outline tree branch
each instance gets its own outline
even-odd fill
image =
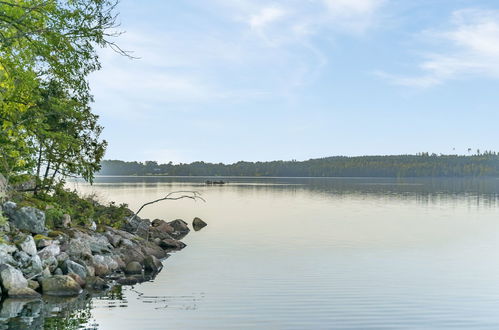
[[[176,192],[171,192],[166,195],[165,197],[143,204],[136,213],[134,213],[132,217],[128,220],[130,221],[134,220],[137,216],[140,211],[146,206],[162,201],[167,200],[178,200],[187,198],[195,201],[200,200],[204,202],[206,202],[207,201],[203,198],[202,198],[200,193],[196,191],[174,191]],[[174,195],[179,194],[181,193],[184,195],[176,196]]]

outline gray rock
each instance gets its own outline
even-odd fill
[[[155,257],[151,255],[148,255],[144,260],[144,268],[146,271],[155,272],[155,273],[160,271],[161,270],[163,266],[160,260]]]
[[[58,276],[62,276],[63,275],[63,271],[59,268],[56,268],[54,272],[53,271],[54,275]]]
[[[90,245],[88,241],[82,238],[75,238],[77,239],[72,239],[69,241],[67,250],[65,251],[70,257],[71,258],[75,257],[78,258],[87,258],[92,256],[92,252],[90,248]]]
[[[43,294],[55,296],[71,296],[78,295],[82,291],[81,287],[74,279],[69,276],[65,275],[55,275],[50,277],[44,278],[41,281],[41,285]]]
[[[4,176],[0,173],[0,199],[2,199],[6,197],[7,195],[8,186],[7,181]]]
[[[182,242],[174,239],[166,239],[161,241],[159,246],[162,248],[166,250],[178,250],[182,249],[187,245]]]
[[[35,242],[32,236],[31,235],[27,235],[21,238],[20,238],[18,242],[16,243],[20,250],[21,250],[25,252],[31,256],[33,256],[37,255],[37,250]]]
[[[92,264],[94,268],[95,274],[97,276],[103,276],[107,275],[116,270],[119,268],[118,262],[114,260],[113,257],[106,255],[94,255],[93,258]]]
[[[106,281],[99,277],[93,276],[91,277],[87,277],[86,280],[86,287],[87,289],[98,290],[104,290],[109,288],[110,287],[107,283]]]
[[[48,258],[51,257],[55,257],[59,255],[61,253],[59,245],[55,244],[52,244],[44,248],[38,252],[38,256],[43,260]]]
[[[11,298],[24,298],[22,299],[31,298],[36,298],[40,297],[40,294],[34,290],[28,287],[24,288],[15,288],[8,291],[8,296]]]
[[[57,255],[56,259],[58,263],[62,263],[69,259],[69,257],[67,253],[66,252],[62,252],[58,255]]]
[[[27,278],[31,278],[36,276],[42,274],[43,270],[43,265],[41,260],[38,255],[36,255],[31,257],[30,256],[29,260],[25,263],[21,265],[21,270],[25,277]]]
[[[67,260],[62,264],[61,268],[64,274],[69,274],[73,273],[78,275],[81,279],[85,279],[86,278],[88,274],[87,273],[86,267],[75,262],[71,260]]]
[[[187,235],[190,230],[186,222],[180,219],[177,219],[167,223],[176,230],[172,234],[171,232],[171,236],[176,239],[179,239]]]
[[[45,213],[38,209],[31,207],[27,206],[17,209],[17,205],[12,202],[6,202],[3,206],[4,213],[12,224],[13,224],[19,229],[28,231],[32,233],[38,234],[42,234],[46,232],[45,223]]]
[[[0,244],[0,264],[10,264],[12,265],[16,263],[13,258],[12,255],[13,252],[17,251],[16,247],[14,245],[1,243],[3,244]]]
[[[104,236],[91,236],[88,241],[89,247],[90,249],[92,254],[99,254],[110,253],[113,248],[111,244],[109,242],[106,236],[102,235]]]
[[[97,226],[95,222],[93,220],[89,228],[94,231],[97,229]]]
[[[38,282],[34,280],[28,280],[28,287],[31,289],[36,291],[40,286]]]
[[[62,227],[66,228],[70,228],[72,224],[71,217],[69,214],[64,214],[62,218]]]
[[[197,217],[195,217],[192,222],[193,229],[196,231],[198,231],[207,226],[207,223],[205,222],[201,219]]]
[[[126,265],[125,273],[130,274],[141,274],[142,272],[142,266],[139,262],[133,261]]]
[[[1,278],[3,288],[8,292],[13,289],[23,289],[28,287],[28,282],[24,277],[21,271],[17,269],[10,265],[4,264],[0,266],[0,280]]]

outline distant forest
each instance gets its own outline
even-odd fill
[[[458,155],[441,155],[422,153],[415,155],[374,156],[347,157],[341,156],[313,159],[302,161],[284,161],[252,162],[242,161],[231,164],[196,162],[188,164],[159,164],[155,161],[137,162],[128,162],[117,160],[104,160],[99,175],[157,175],[178,176],[252,176],[285,177],[473,177],[482,176],[499,177],[499,154],[495,152],[486,152],[468,156]]]

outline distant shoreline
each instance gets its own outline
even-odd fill
[[[350,177],[387,177],[391,178],[408,177],[499,177],[499,153],[488,151],[480,154],[466,156],[462,155],[440,155],[424,153],[415,155],[373,156],[347,157],[341,156],[295,161],[246,162],[242,161],[232,164],[196,162],[188,164],[175,164],[171,163],[161,164],[154,161],[138,162],[127,162],[119,160],[106,160],[101,162],[101,169],[98,175],[131,176],[208,177]]]

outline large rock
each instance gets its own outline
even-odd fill
[[[159,246],[153,242],[145,241],[139,245],[140,249],[144,255],[145,256],[151,255],[156,257],[157,258],[162,259],[166,257],[167,257],[167,253]]]
[[[7,195],[8,186],[7,181],[4,176],[0,173],[0,199],[2,199],[6,197]]]
[[[62,265],[61,268],[65,275],[66,274],[76,274],[82,279],[84,279],[88,276],[86,267],[82,265],[71,260],[65,260]]]
[[[86,280],[86,287],[87,289],[100,290],[104,290],[109,288],[109,286],[106,282],[106,281],[99,277],[93,276],[91,277],[87,277]]]
[[[65,252],[72,258],[80,258],[85,259],[92,256],[92,252],[91,250],[89,241],[84,239],[85,238],[78,238],[74,239],[71,239],[68,244],[67,248]]]
[[[117,261],[112,257],[108,255],[96,255],[94,256],[93,257],[92,264],[94,268],[95,272],[95,275],[100,276],[104,276],[118,269],[119,265]]]
[[[11,264],[11,265],[15,264],[15,262],[11,254],[18,250],[17,249],[14,245],[2,243],[1,245],[0,243],[0,264]]]
[[[56,275],[49,277],[41,279],[41,285],[43,294],[55,296],[71,296],[78,295],[82,291],[81,287],[74,279],[67,275]]]
[[[122,227],[123,230],[129,233],[131,233],[143,238],[147,238],[149,231],[149,229],[151,225],[150,220],[146,219],[142,219],[137,216],[136,216],[129,219],[128,219]]]
[[[175,231],[171,234],[172,237],[176,239],[180,239],[185,236],[187,235],[190,230],[188,227],[188,224],[184,221],[180,219],[177,219],[167,223],[172,227],[173,227]]]
[[[64,214],[62,218],[62,227],[65,228],[70,228],[72,224],[71,217],[69,214]]]
[[[182,242],[174,239],[164,239],[166,240],[162,240],[159,245],[160,247],[166,250],[178,250],[182,249],[187,245]]]
[[[38,252],[38,256],[43,260],[48,258],[51,257],[56,257],[61,253],[59,245],[55,244],[53,244],[44,248]]]
[[[17,269],[10,265],[4,264],[0,266],[0,278],[2,282],[2,287],[8,292],[14,289],[23,289],[28,287],[28,281],[24,277],[21,271]]]
[[[43,270],[43,265],[41,260],[38,255],[32,256],[28,255],[25,251],[20,251],[15,254],[15,258],[18,258],[17,267],[22,271],[23,275],[27,278],[32,278],[36,276],[41,274]]]
[[[27,287],[25,288],[18,288],[12,289],[8,291],[8,296],[11,298],[25,299],[30,298],[36,298],[40,297],[40,294],[31,288]]]
[[[195,231],[199,231],[200,230],[206,226],[208,224],[201,219],[197,217],[196,216],[193,220],[192,224]]]
[[[150,255],[146,257],[144,261],[144,269],[147,271],[156,273],[160,271],[161,270],[163,266],[160,260],[159,260],[155,257],[152,255]]]
[[[134,260],[126,265],[125,273],[130,274],[141,274],[142,272],[142,265]]]
[[[113,247],[112,246],[109,242],[108,238],[106,236],[102,235],[103,236],[100,235],[96,236],[92,236],[88,239],[88,243],[90,250],[92,254],[97,254],[110,253]]]
[[[37,255],[37,248],[34,240],[32,236],[30,235],[24,235],[26,236],[21,236],[16,243],[16,244],[19,248],[21,250],[25,252],[31,256],[33,256]]]
[[[38,209],[28,206],[22,207],[18,209],[16,204],[12,202],[7,202],[3,204],[3,211],[11,223],[15,225],[19,229],[31,232],[37,234],[42,234],[46,232],[45,223],[45,213]]]

